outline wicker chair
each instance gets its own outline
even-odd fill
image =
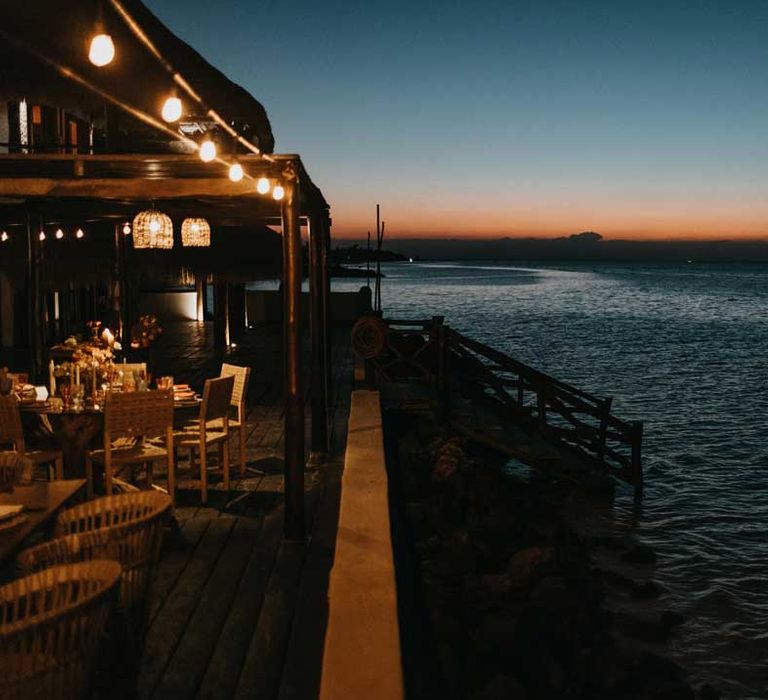
[[[232,376],[235,378],[230,405],[236,409],[236,418],[229,420],[229,427],[238,430],[238,437],[240,476],[245,476],[246,466],[246,409],[245,402],[247,389],[251,371],[250,367],[244,367],[222,363],[220,377]]]
[[[37,464],[50,464],[54,466],[55,479],[63,479],[63,455],[61,449],[49,449],[27,450],[24,435],[19,404],[15,396],[0,396],[0,444],[10,445],[22,458],[26,458]]]
[[[229,416],[229,429],[237,429],[238,437],[240,477],[245,476],[247,466],[246,441],[246,412],[245,399],[251,370],[249,367],[245,367],[223,363],[221,368],[220,377],[234,376],[234,382],[230,406],[236,410],[236,417]],[[209,427],[221,430],[222,420],[209,421]],[[199,420],[195,419],[190,425],[197,425]]]
[[[15,452],[0,452],[0,492],[12,490],[15,484],[19,483],[31,477],[33,464]],[[24,473],[28,471],[28,475]]]
[[[56,539],[25,550],[18,556],[17,563],[20,574],[26,574],[54,565],[94,559],[112,559],[123,565],[120,592],[121,606],[129,615],[133,631],[139,636],[146,625],[149,594],[161,547],[164,528],[172,507],[170,497],[157,491],[142,491],[99,498],[64,511],[58,517],[56,527]]]
[[[106,630],[120,577],[120,564],[105,559],[86,562],[49,568],[0,587],[0,696],[5,700],[26,700],[32,698],[78,698],[86,695],[93,665]]]
[[[104,449],[91,450],[86,453],[86,472],[88,495],[93,495],[93,461],[104,464],[106,494],[111,496],[113,483],[113,467],[121,469],[128,465],[147,464],[147,480],[150,487],[152,480],[152,462],[166,458],[168,471],[168,492],[174,494],[173,435],[173,395],[171,389],[141,392],[107,392],[105,399]],[[149,442],[147,438],[165,436],[165,443]]]
[[[220,462],[223,466],[224,488],[228,490],[230,482],[229,467],[229,412],[235,379],[234,376],[206,380],[203,395],[199,418],[196,424],[174,433],[174,449],[185,447],[190,449],[190,461],[193,465],[195,449],[199,452],[200,462],[201,499],[203,504],[207,503],[208,490],[207,477],[207,448],[218,443],[220,454]]]

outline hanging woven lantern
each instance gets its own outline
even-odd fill
[[[182,245],[186,247],[209,247],[211,243],[211,231],[210,226],[207,220],[203,218],[188,218],[183,221],[181,231]]]
[[[133,221],[133,248],[152,248],[169,249],[173,247],[173,226],[171,218],[160,211],[152,209],[138,213]]]

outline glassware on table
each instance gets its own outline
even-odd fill
[[[69,408],[71,401],[71,387],[69,383],[64,383],[59,385],[59,392],[61,396],[62,401],[65,408]]]
[[[84,386],[81,384],[77,384],[71,388],[72,408],[73,411],[82,411],[84,407]]]
[[[173,376],[162,376],[157,378],[157,388],[161,390],[173,389]]]

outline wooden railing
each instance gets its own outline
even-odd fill
[[[452,390],[479,393],[504,413],[538,431],[548,440],[574,451],[596,462],[611,475],[632,485],[638,497],[643,493],[643,475],[641,458],[643,423],[622,420],[612,413],[612,398],[601,398],[548,375],[493,348],[459,333],[444,324],[441,316],[427,321],[388,320],[387,349],[375,366],[380,377],[391,382],[401,379],[430,381],[434,383],[444,401],[449,403]]]

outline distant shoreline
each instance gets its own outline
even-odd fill
[[[476,260],[558,262],[636,262],[699,263],[768,263],[768,241],[654,241],[547,239],[521,239],[506,238],[493,240],[447,239],[390,239],[388,248],[406,258],[437,261]],[[343,241],[347,245],[353,241]]]

